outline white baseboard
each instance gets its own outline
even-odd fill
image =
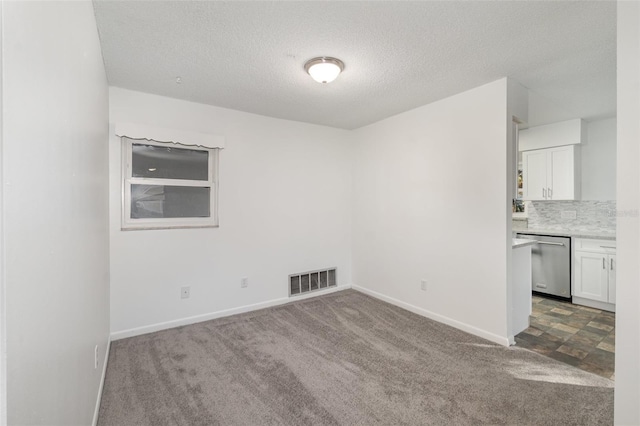
[[[573,304],[580,305],[597,309],[603,310],[611,312],[615,312],[615,304],[604,302],[597,301],[589,299],[573,296],[572,301]]]
[[[352,284],[353,289],[376,298],[433,320],[453,327],[466,332],[504,346],[510,346],[509,338],[497,335],[467,324],[413,305],[385,295],[369,289]]]
[[[351,284],[345,284],[332,288],[315,291],[306,294],[293,297],[286,297],[225,310],[198,315],[160,323],[113,332],[111,334],[111,341],[113,341],[177,327],[201,322],[219,318],[248,312],[280,305],[345,290],[351,288]]]
[[[97,426],[97,424],[102,395],[105,381],[108,361],[110,352],[111,338],[108,338],[107,343],[106,349],[104,357],[103,366],[100,383],[98,391],[97,399],[94,411],[94,414],[92,424],[93,426]]]

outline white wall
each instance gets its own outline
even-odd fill
[[[354,249],[353,284],[407,307],[503,344],[507,343],[507,225],[508,221],[507,80],[503,79],[387,119],[355,131],[354,208]],[[427,292],[421,291],[421,279],[428,280]],[[469,220],[469,208],[474,208],[474,220]]]
[[[616,346],[615,423],[619,425],[640,425],[640,332],[640,241],[640,175],[638,166],[640,162],[640,72],[640,3],[636,2],[618,1],[617,50],[617,106],[618,122],[617,145],[617,206],[618,210],[617,227],[617,261]]]
[[[116,338],[190,322],[189,318],[267,302],[287,300],[288,294],[288,274],[337,266],[339,285],[351,284],[351,147],[348,131],[270,118],[231,110],[115,88],[110,88],[110,120],[112,124],[121,121],[224,135],[227,147],[220,154],[219,228],[125,231],[120,231],[121,167],[120,141],[111,132],[110,145],[111,287],[111,330]],[[191,286],[190,299],[180,299],[180,286]],[[249,288],[240,288],[240,277],[249,277]]]
[[[547,94],[543,94],[533,90],[529,90],[528,102],[529,110],[529,115],[528,126],[535,127],[567,120],[575,119],[575,116],[560,106],[557,102],[550,99]]]
[[[608,118],[587,123],[585,143],[581,146],[581,194],[581,200],[616,200],[616,118]]]
[[[4,225],[4,183],[3,179],[4,171],[1,159],[4,157],[3,152],[3,116],[2,112],[3,92],[3,84],[4,80],[3,73],[3,58],[4,54],[1,46],[3,46],[3,14],[4,2],[0,2],[0,426],[5,426],[7,423],[7,397],[6,393],[7,389],[6,352],[6,293],[5,272]]]
[[[507,310],[506,314],[507,336],[509,344],[515,344],[515,333],[519,316],[518,311],[522,302],[519,297],[523,292],[521,288],[516,288],[521,282],[517,277],[516,271],[521,267],[521,262],[511,249],[512,241],[512,201],[517,195],[517,172],[518,154],[517,145],[519,128],[529,120],[529,90],[513,79],[507,79],[507,99],[505,120],[507,132],[506,137],[506,172],[505,199],[509,200],[503,204],[506,219],[506,231],[503,235],[504,243],[507,247],[506,254],[506,277],[507,281],[505,298]]]
[[[108,165],[107,161],[108,89],[91,1],[76,2],[3,2],[4,79],[3,84],[4,127],[2,154],[6,267],[7,317],[8,419],[10,424],[90,424],[93,418],[109,333],[108,250]],[[94,345],[99,345],[100,366],[94,370]]]

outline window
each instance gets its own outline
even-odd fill
[[[203,227],[214,227],[218,225],[217,210],[217,179],[218,149],[195,146],[187,146],[176,143],[151,141],[146,139],[133,139],[122,136],[123,150],[123,214],[122,229],[145,229]]]

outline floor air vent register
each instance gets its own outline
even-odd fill
[[[312,271],[289,275],[289,297],[294,296],[330,287],[335,287],[337,282],[336,277],[336,268],[331,268],[322,270]]]

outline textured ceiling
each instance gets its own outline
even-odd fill
[[[511,77],[528,87],[533,95],[530,125],[574,118],[592,119],[615,116],[616,2],[566,1],[544,2],[428,1],[420,2],[274,1],[247,2],[243,1],[120,1],[94,0],[95,12],[110,85],[269,116],[350,129],[356,128],[506,76]],[[338,57],[345,62],[346,69],[333,83],[322,85],[312,80],[302,69],[306,60],[321,55]]]

